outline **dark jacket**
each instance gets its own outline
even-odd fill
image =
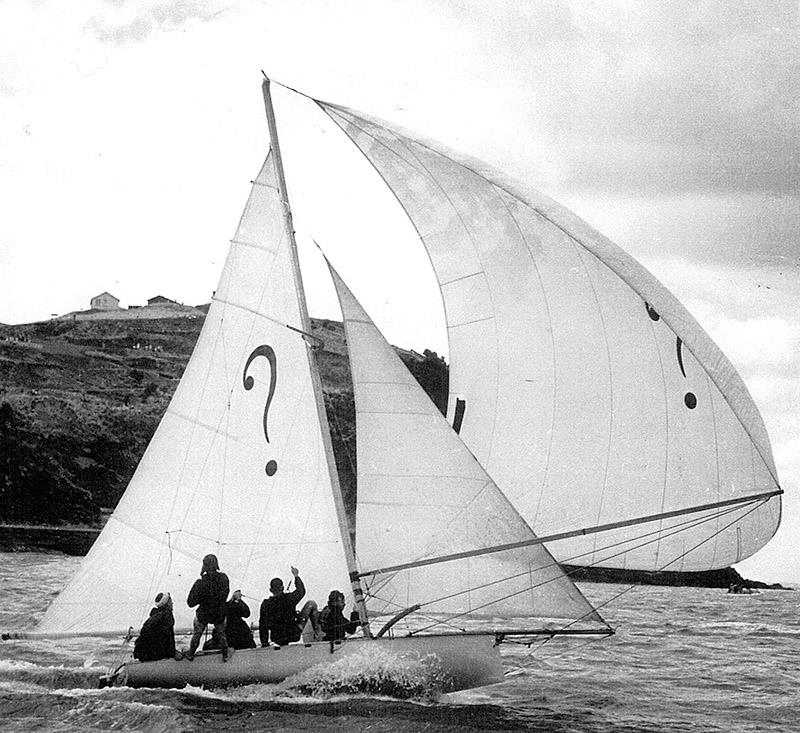
[[[151,609],[149,618],[145,621],[135,642],[133,655],[135,659],[142,661],[156,661],[161,659],[174,658],[176,650],[174,636],[174,618],[172,609],[155,607]]]
[[[197,619],[202,624],[214,624],[221,623],[226,617],[226,602],[229,592],[229,579],[225,573],[214,570],[207,572],[193,584],[187,599],[187,603],[190,608],[197,606]]]
[[[232,600],[227,601],[226,610],[226,634],[228,645],[235,649],[253,648],[256,646],[249,625],[242,619],[250,617],[250,610],[247,604],[242,600]]]
[[[301,630],[297,622],[296,604],[304,597],[306,591],[303,583],[299,576],[295,576],[296,589],[291,592],[269,597],[262,602],[260,610],[259,635],[262,646],[267,646],[269,642],[282,646],[299,639],[301,635]]]
[[[357,629],[359,625],[359,616],[357,610],[353,610],[349,622],[343,615],[341,609],[326,605],[320,613],[320,625],[324,633],[323,641],[334,641],[344,639],[347,634],[353,634]]]

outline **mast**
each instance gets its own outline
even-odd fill
[[[306,349],[316,405],[333,493],[333,497],[353,593],[363,631],[366,637],[371,637],[367,612],[346,515],[331,441],[318,366],[311,348],[306,340]],[[262,88],[278,187],[283,210],[283,218],[285,230],[288,240],[294,280],[298,297],[302,329],[306,335],[311,335],[311,325],[306,302],[292,216],[281,156],[275,115],[270,92],[270,80],[266,75],[262,83]]]

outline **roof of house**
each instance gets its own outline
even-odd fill
[[[148,299],[147,302],[148,304],[157,303],[173,303],[178,304],[173,300],[161,295],[156,296]]]

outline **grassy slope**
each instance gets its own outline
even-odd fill
[[[202,317],[150,320],[51,321],[17,326],[0,326],[0,521],[59,524],[100,522],[103,508],[113,508],[124,490],[175,389],[202,327]],[[355,434],[352,386],[341,323],[315,319],[313,329],[326,345],[317,352],[331,427],[334,449],[347,504],[354,507],[355,487]],[[447,390],[447,367],[435,354],[419,362],[400,350],[401,356],[439,405],[445,405]]]

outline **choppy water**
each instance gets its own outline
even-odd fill
[[[290,681],[281,685],[252,685],[229,691],[96,689],[97,675],[122,658],[126,650],[118,642],[36,641],[0,642],[0,731],[153,730],[321,730],[420,731],[525,730],[560,733],[601,733],[609,731],[738,731],[794,733],[800,729],[800,607],[799,593],[770,591],[751,596],[729,596],[723,590],[643,587],[625,593],[602,611],[618,632],[614,638],[595,642],[557,639],[532,648],[505,645],[504,658],[509,675],[500,685],[415,701],[363,695],[311,697]],[[75,569],[80,560],[57,555],[0,553],[0,630],[32,625]],[[581,587],[594,602],[604,602],[626,589],[622,585],[586,584]]]

